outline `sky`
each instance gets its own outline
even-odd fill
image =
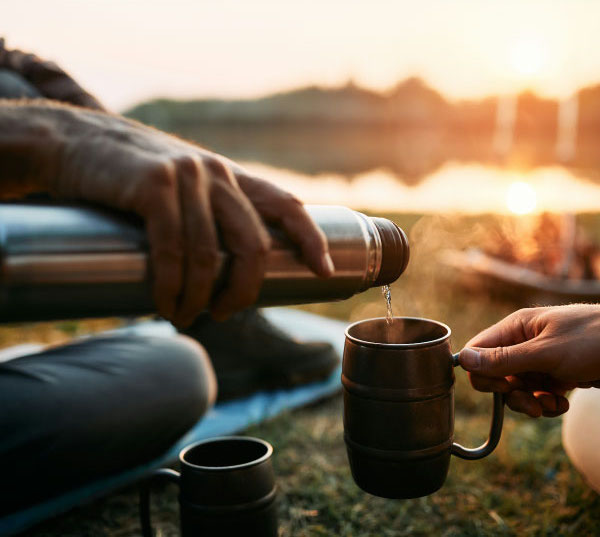
[[[340,85],[351,79],[371,89],[386,89],[405,76],[418,75],[452,99],[511,93],[527,88],[551,97],[565,97],[581,86],[600,81],[600,0],[344,0],[159,0],[0,0],[0,36],[6,37],[7,46],[26,50],[56,61],[113,110],[121,110],[143,100],[160,96],[179,98],[202,97],[253,97],[309,84]]]

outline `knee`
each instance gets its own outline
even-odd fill
[[[118,362],[119,377],[122,390],[115,385],[116,379],[112,378],[111,393],[122,391],[121,416],[126,412],[131,420],[138,421],[141,429],[145,423],[156,430],[171,431],[174,437],[182,435],[194,425],[209,409],[215,403],[217,392],[216,377],[207,353],[202,346],[192,339],[181,335],[170,337],[150,336],[134,337],[128,336],[107,338],[103,345],[104,351],[111,354],[111,364]]]
[[[180,385],[185,389],[189,390],[190,399],[195,399],[198,407],[202,407],[203,414],[209,408],[213,406],[217,397],[217,379],[211,362],[207,352],[202,345],[195,340],[185,335],[178,334],[174,339],[174,342],[178,348],[178,352],[175,353],[175,358],[180,374]]]
[[[211,362],[205,349],[196,341],[186,336],[178,335],[173,338],[163,339],[160,344],[154,343],[158,346],[165,345],[164,352],[157,353],[161,362],[161,375],[168,377],[169,391],[165,394],[173,404],[180,403],[177,411],[180,416],[186,416],[193,425],[215,403],[217,395],[217,380]]]

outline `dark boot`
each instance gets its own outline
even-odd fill
[[[218,382],[218,400],[238,398],[257,391],[291,387],[312,382],[326,378],[339,365],[339,358],[333,347],[328,343],[320,342],[300,343],[272,324],[256,309],[248,309],[235,315],[225,322],[216,322],[207,314],[202,314],[190,328],[186,329],[183,333],[198,340],[205,348],[211,358]]]

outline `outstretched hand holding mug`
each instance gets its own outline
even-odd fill
[[[503,394],[494,393],[490,431],[487,441],[477,448],[466,448],[454,442],[454,368],[458,363],[458,356],[451,353],[449,339],[452,331],[445,324],[427,319],[395,316],[391,325],[383,318],[367,319],[350,325],[346,331],[342,375],[344,403],[344,437],[353,478],[364,491],[382,497],[400,499],[413,498],[433,493],[442,486],[447,476],[451,455],[470,460],[480,459],[492,453],[500,439],[503,420]]]
[[[576,305],[521,309],[471,339],[460,353],[460,364],[468,371],[473,387],[481,391],[506,393],[506,403],[511,409],[535,417],[543,416],[552,417],[565,413],[570,407],[564,393],[574,388],[600,387],[600,305]]]

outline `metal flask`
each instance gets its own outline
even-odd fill
[[[149,262],[148,247],[142,222],[134,216],[96,207],[75,205],[19,202],[0,204],[0,322],[14,322],[106,316],[147,314],[154,311],[150,285],[152,268]],[[388,284],[396,280],[406,268],[409,257],[408,241],[403,231],[392,221],[382,218],[373,218],[341,206],[316,206],[307,206],[308,211],[327,237],[335,269],[334,275],[327,279],[318,278],[303,262],[297,249],[279,228],[270,229],[273,240],[267,259],[265,276],[257,304],[261,306],[323,302],[345,299],[370,287]],[[220,280],[226,279],[228,253],[221,254]]]

